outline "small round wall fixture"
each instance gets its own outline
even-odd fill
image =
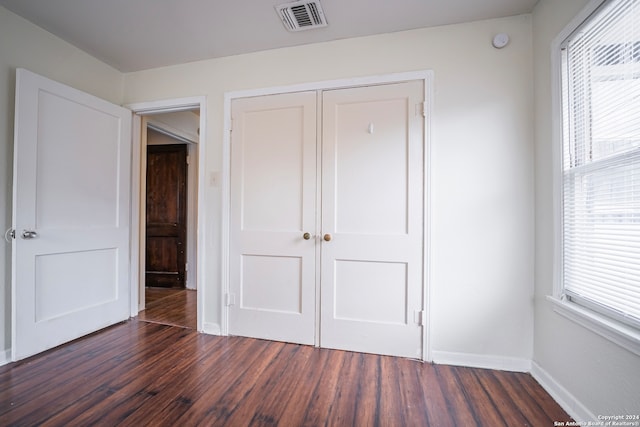
[[[496,35],[495,35],[492,41],[492,44],[494,48],[500,49],[506,46],[509,42],[509,38],[508,34],[504,33],[500,33]]]

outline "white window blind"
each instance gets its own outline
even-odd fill
[[[640,0],[612,0],[605,3],[562,44],[563,152],[563,294],[567,299],[640,328]]]

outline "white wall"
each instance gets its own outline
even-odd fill
[[[15,81],[15,69],[21,67],[117,103],[121,102],[123,77],[121,73],[26,21],[0,6],[0,229],[2,233],[11,226],[11,214],[13,159],[13,136]],[[10,346],[11,328],[10,324],[11,314],[10,280],[11,248],[3,239],[0,243],[0,365],[4,361]]]
[[[199,126],[200,122],[199,113],[191,111],[181,111],[179,112],[175,112],[150,115],[146,117],[148,124],[157,129],[161,129],[175,136],[186,140],[195,143],[199,142]]]
[[[434,114],[432,122],[432,228],[432,340],[435,360],[526,369],[532,354],[533,314],[534,188],[533,165],[533,100],[531,15],[521,16],[261,52],[126,74],[124,96],[126,103],[199,95],[207,96],[206,176],[222,170],[223,98],[224,92],[426,69],[434,70]],[[204,322],[213,325],[220,323],[221,188],[206,183],[205,194],[207,242]],[[505,49],[497,50],[491,46],[491,38],[498,32],[509,32],[512,41]]]
[[[534,371],[537,377],[546,380],[556,398],[561,399],[578,421],[586,421],[599,415],[627,415],[640,414],[640,357],[599,336],[554,312],[545,297],[553,293],[553,251],[554,247],[553,206],[551,83],[550,45],[552,41],[586,4],[589,0],[540,0],[533,13],[535,93],[535,104],[536,224],[535,303]]]

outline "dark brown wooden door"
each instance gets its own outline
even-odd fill
[[[146,208],[146,256],[145,263],[146,278],[145,282],[146,286],[185,288],[185,269],[187,180],[187,147],[184,143],[175,145],[150,145],[147,149]]]

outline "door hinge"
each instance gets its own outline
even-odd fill
[[[427,109],[426,102],[422,102],[417,104],[416,105],[416,115],[421,115],[424,117],[428,116],[427,115]]]
[[[225,296],[225,302],[226,306],[230,306],[235,305],[235,294],[233,293],[227,293]]]
[[[16,238],[15,229],[9,228],[5,233],[5,240],[10,243],[12,239],[14,239]]]
[[[414,313],[414,323],[420,326],[425,326],[426,320],[426,314],[424,310],[415,310]]]

